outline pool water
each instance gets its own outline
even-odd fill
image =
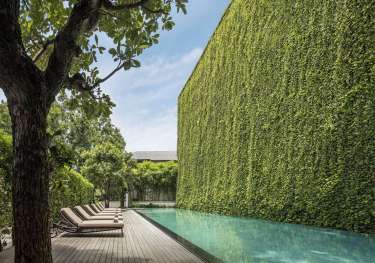
[[[278,262],[287,263],[334,263],[370,263],[375,262],[375,236],[357,234],[349,232],[291,224],[279,223],[256,219],[209,214],[187,210],[167,208],[151,208],[139,210],[143,214],[225,262],[249,262],[274,263]]]

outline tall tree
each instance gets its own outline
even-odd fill
[[[86,91],[86,96],[101,99],[106,99],[99,86],[120,70],[141,66],[135,58],[145,49],[158,42],[157,32],[160,26],[168,30],[174,26],[170,13],[173,6],[184,11],[187,0],[74,0],[65,1],[47,0],[1,0],[0,5],[0,85],[7,99],[12,125],[14,159],[12,182],[12,195],[15,238],[15,262],[52,262],[51,247],[49,231],[48,186],[49,185],[47,151],[48,146],[47,125],[47,115],[56,96],[62,89],[69,88],[73,94]],[[118,65],[106,76],[100,79],[98,69],[90,65],[97,60],[97,53],[101,53],[106,49],[99,45],[99,39],[103,34],[94,34],[99,31],[104,32],[113,41],[114,47],[108,50]]]

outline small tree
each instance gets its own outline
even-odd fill
[[[135,58],[145,49],[158,42],[157,30],[161,27],[168,30],[174,26],[170,13],[173,5],[185,12],[185,0],[73,0],[61,1],[45,0],[1,0],[0,5],[0,84],[7,99],[12,122],[14,160],[12,181],[13,211],[15,234],[15,261],[20,263],[27,262],[52,262],[49,228],[48,189],[49,183],[47,153],[48,146],[47,125],[47,116],[56,96],[61,90],[69,88],[73,95],[85,92],[84,96],[106,100],[100,89],[100,85],[119,71],[141,66]],[[89,65],[97,60],[97,54],[104,52],[106,48],[99,44],[99,39],[103,34],[94,34],[103,31],[113,42],[113,47],[108,50],[117,65],[107,76],[100,78],[98,69]]]
[[[101,190],[104,192],[104,196],[105,206],[109,207],[110,196],[109,195],[110,190],[113,183],[118,182],[122,175],[124,167],[125,154],[122,149],[113,144],[109,143],[105,143],[95,146],[93,149],[88,151],[83,154],[85,160],[84,164],[82,168],[82,173],[94,184],[96,188]]]
[[[130,194],[130,191],[129,191],[132,186],[132,175],[133,177],[132,171],[136,164],[136,162],[132,159],[132,155],[130,153],[126,153],[125,155],[123,168],[118,179],[118,185],[120,192],[120,206],[121,208],[125,208],[125,197],[126,193]],[[128,203],[130,198],[130,196],[129,195]]]

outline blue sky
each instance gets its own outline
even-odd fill
[[[176,150],[177,136],[177,98],[186,81],[190,75],[208,41],[213,33],[230,1],[226,0],[190,0],[188,6],[188,15],[179,14],[175,16],[176,27],[171,31],[161,34],[160,43],[146,51],[140,58],[143,67],[119,73],[103,85],[103,90],[109,95],[116,104],[112,117],[114,123],[121,131],[127,143],[127,151],[148,150]],[[108,59],[100,68],[104,71],[110,71],[113,66]]]
[[[177,99],[180,92],[190,75],[227,7],[231,0],[189,0],[187,7],[188,15],[177,14],[173,17],[176,25],[172,31],[161,33],[159,44],[145,51],[143,55],[138,58],[143,65],[139,68],[120,72],[102,85],[103,91],[108,94],[116,105],[112,117],[113,123],[119,128],[127,143],[127,151],[154,150],[177,150]],[[98,66],[103,77],[117,65],[111,59],[109,55],[100,58]],[[102,38],[98,41],[104,46],[109,43],[108,39]],[[1,90],[0,99],[5,99]]]

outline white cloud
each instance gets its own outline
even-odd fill
[[[177,146],[177,98],[180,92],[204,50],[201,48],[195,48],[190,51],[180,56],[173,56],[169,57],[161,56],[152,56],[145,58],[142,62],[142,67],[137,69],[117,74],[104,85],[103,90],[110,95],[112,99],[116,104],[112,117],[114,124],[119,128],[127,143],[127,151],[148,150],[176,150]],[[113,61],[110,61],[101,67],[102,71],[109,72],[113,65]],[[0,89],[0,99],[4,97]]]
[[[203,50],[200,48],[196,48],[183,55],[170,57],[156,56],[145,58],[142,62],[142,67],[116,76],[104,86],[104,90],[106,90],[116,104],[112,118],[116,126],[119,127],[127,143],[127,148],[129,151],[144,150],[175,150],[177,142],[177,98],[186,81],[190,75]]]
[[[169,85],[173,81],[184,81],[186,77],[186,74],[190,74],[192,69],[191,66],[197,62],[202,52],[202,48],[194,48],[193,50],[179,57],[174,56],[169,58],[157,56],[153,56],[146,58],[142,61],[142,67],[125,72],[122,76],[118,75],[116,81],[117,82],[121,81],[124,86],[119,85],[115,87],[109,87],[113,90],[112,95],[123,94],[124,90],[145,89],[152,89],[156,86],[161,85]]]
[[[202,48],[192,48],[206,45],[207,41],[214,30],[225,8],[231,0],[217,0],[213,6],[211,0],[193,0],[188,2],[188,15],[174,15],[176,26],[172,32],[161,32],[160,44],[147,50],[141,60],[142,64],[141,68],[119,73],[103,85],[104,92],[108,93],[117,106],[114,110],[113,121],[119,127],[127,142],[129,151],[142,150],[176,150],[177,126],[177,98],[179,93],[192,71],[202,52]],[[102,55],[99,60],[98,66],[103,77],[116,66],[109,55]],[[113,43],[105,37],[101,37],[99,42],[108,48]],[[2,98],[0,89],[0,98]],[[183,54],[178,56],[175,54]]]
[[[127,142],[127,150],[131,151],[140,150],[176,150],[177,130],[176,124],[177,120],[176,113],[176,108],[170,108],[163,111],[162,115],[151,119],[143,116],[136,115],[135,118],[127,119],[116,119],[115,121],[120,128]]]

